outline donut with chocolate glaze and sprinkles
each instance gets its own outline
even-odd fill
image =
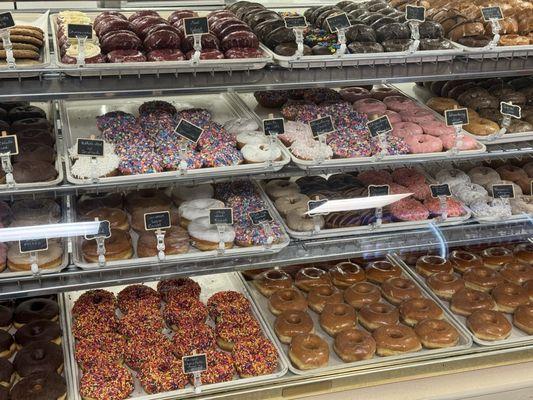
[[[203,324],[186,325],[180,326],[176,331],[172,339],[172,351],[176,357],[180,358],[184,356],[192,355],[195,351],[198,353],[202,353],[207,350],[212,349],[215,345],[215,337],[214,330],[209,325]]]
[[[165,326],[165,323],[161,315],[157,312],[147,309],[138,309],[131,311],[119,320],[118,331],[123,335],[129,338],[133,337],[141,333],[161,332]]]
[[[117,331],[118,325],[118,318],[115,314],[101,313],[95,314],[86,314],[82,316],[78,316],[74,321],[72,328],[72,334],[78,340],[84,337],[88,337],[94,335],[98,335],[104,333],[112,333]]]
[[[155,290],[147,286],[140,284],[131,285],[120,291],[117,296],[118,302],[118,306],[122,313],[127,314],[131,309],[148,308],[155,311],[158,311],[160,307],[160,296]]]
[[[138,371],[142,368],[144,364],[158,358],[173,357],[173,356],[170,350],[171,346],[170,340],[164,335],[161,333],[155,332],[150,334],[140,335],[132,338],[126,342],[126,346],[124,348],[124,362],[131,368]]]
[[[115,363],[121,363],[123,359],[124,349],[126,345],[126,341],[122,335],[115,333],[102,333],[102,334],[90,336],[77,341],[75,348],[75,358],[76,360],[83,370],[88,370],[104,362]]]
[[[230,381],[232,380],[235,374],[235,370],[233,358],[231,354],[211,348],[205,351],[207,359],[207,369],[200,373],[202,384],[209,384]],[[192,373],[189,378],[192,384],[194,381],[194,377]]]
[[[182,369],[182,362],[172,357],[172,358],[156,359],[148,362],[144,364],[138,376],[143,389],[149,394],[164,392],[182,389],[188,384],[188,378]]]
[[[167,302],[175,296],[192,297],[199,299],[201,288],[199,284],[190,278],[186,277],[182,278],[179,278],[162,280],[158,282],[157,286],[157,290],[163,300]]]
[[[238,341],[233,348],[232,354],[234,359],[234,365],[241,378],[245,378],[250,377],[271,374],[276,371],[278,364],[278,355],[276,349],[270,340],[262,337],[253,337],[244,339]]]
[[[257,337],[261,335],[261,329],[257,320],[251,314],[243,314],[239,315],[232,315],[228,318],[225,317],[216,323],[215,331],[216,333],[218,346],[224,350],[230,351],[234,348],[235,343],[245,338]]]
[[[209,298],[207,302],[207,305],[211,319],[216,322],[219,317],[226,314],[233,314],[250,313],[250,302],[242,293],[234,291],[222,291],[216,293]]]
[[[115,312],[116,304],[116,299],[114,294],[106,290],[100,289],[90,290],[82,294],[75,302],[71,312],[72,316],[76,317],[87,313],[91,313],[97,310],[107,309],[113,313]]]
[[[130,372],[124,367],[115,363],[101,363],[85,373],[83,375],[80,381],[80,394],[84,400],[122,400],[128,398],[132,393],[134,389],[134,381]]]
[[[175,330],[182,325],[187,324],[196,324],[203,323],[206,321],[208,314],[208,309],[201,301],[194,298],[184,298],[182,299],[177,299],[167,303],[163,311],[163,317],[168,325],[170,327]]]

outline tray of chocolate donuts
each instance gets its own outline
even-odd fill
[[[6,174],[3,168],[0,169],[0,191],[19,188],[44,187],[55,187],[63,181],[63,171],[61,159],[56,152],[59,147],[57,140],[57,131],[53,117],[53,106],[51,102],[44,103],[20,101],[0,102],[0,132],[4,132],[8,135],[16,135],[18,145],[18,154],[10,157],[12,172],[12,182],[7,182]]]
[[[261,311],[291,371],[299,375],[315,374],[322,371],[372,368],[385,364],[389,365],[430,358],[440,355],[463,351],[471,347],[472,341],[466,330],[459,324],[420,287],[399,265],[385,259],[360,260],[356,259],[324,263],[313,265],[298,265],[280,269],[250,271],[243,273],[245,282],[257,306]]]
[[[189,278],[181,278],[94,290],[70,292],[63,294],[69,352],[69,369],[72,376],[72,391],[70,399],[118,400],[125,399],[174,399],[195,393],[207,393],[215,389],[237,387],[252,383],[267,382],[285,374],[289,367],[274,343],[274,338],[237,274],[228,273]],[[196,379],[192,373],[185,373],[182,367],[182,358],[203,353],[206,357],[205,368]]]
[[[67,350],[67,344],[63,334],[65,323],[61,310],[61,303],[56,302],[56,296],[33,298],[9,301],[0,303],[0,400],[47,399],[54,399],[65,400],[67,396],[69,378],[65,367],[68,363]]]
[[[371,162],[438,158],[448,151],[454,149],[456,140],[453,128],[447,127],[437,114],[427,107],[408,97],[395,88],[381,86],[350,87],[337,90],[326,88],[269,91],[231,94],[232,98],[239,99],[241,107],[254,114],[258,122],[271,114],[280,115],[285,119],[285,133],[277,137],[290,153],[293,163],[305,170],[320,170],[324,165],[328,167],[367,164]],[[393,129],[384,140],[370,135],[366,123],[384,115],[388,117]],[[318,140],[312,134],[309,123],[319,117],[331,116],[335,130],[324,135],[325,140]],[[457,149],[461,154],[472,154],[486,152],[486,147],[465,130],[461,147]]]
[[[232,98],[222,94],[212,95],[197,95],[166,97],[159,100],[147,101],[142,99],[108,100],[103,104],[101,100],[74,101],[64,101],[60,103],[60,112],[66,149],[69,153],[65,160],[68,181],[74,184],[81,184],[96,180],[100,182],[134,182],[150,174],[150,178],[175,180],[177,176],[211,177],[218,176],[263,172],[267,169],[278,170],[290,162],[290,156],[284,147],[270,140],[262,131],[262,125],[233,102]],[[93,135],[104,140],[103,155],[94,163],[91,157],[79,157],[76,145],[78,138],[88,138]],[[187,121],[188,130],[183,134],[176,133],[176,129],[181,120]],[[192,137],[184,136],[193,128]]]
[[[111,236],[105,240],[105,264],[110,266],[117,265],[139,265],[143,266],[219,258],[261,255],[278,252],[289,244],[290,240],[281,224],[274,218],[275,214],[257,186],[250,181],[234,181],[229,183],[205,184],[194,186],[178,185],[165,190],[143,189],[126,193],[113,193],[101,195],[84,195],[73,203],[73,220],[79,221],[100,220],[109,220],[111,229]],[[73,244],[73,262],[82,269],[99,269],[99,256],[97,242],[79,237]],[[145,214],[168,212],[169,228],[162,228],[164,237],[158,240],[158,231],[147,229]],[[216,225],[210,223],[210,209],[220,209],[229,207],[233,213],[233,225],[224,226],[224,230],[220,230]],[[266,210],[273,220],[255,224],[252,220],[250,213]],[[164,243],[163,249],[159,246]]]
[[[105,11],[101,13],[66,10],[50,16],[54,44],[55,62],[67,74],[78,76],[146,74],[169,72],[235,71],[261,69],[272,60],[248,25],[237,19],[233,13],[227,10],[218,10],[207,13],[181,9],[176,11],[160,10],[144,10],[133,12]],[[209,32],[201,36],[201,51],[196,61],[193,36],[185,36],[183,19],[201,16],[208,18]],[[67,27],[68,23],[92,25],[93,29],[92,38],[86,41],[84,50],[85,62],[82,67],[77,67],[78,47],[77,38],[68,38]]]
[[[502,346],[520,343],[533,343],[533,244],[529,242],[471,246],[464,248],[451,249],[446,258],[435,254],[404,254],[394,255],[395,260],[403,265],[416,280],[428,290],[439,305],[451,312],[456,320],[469,331],[475,343],[484,346]]]

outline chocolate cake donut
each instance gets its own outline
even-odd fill
[[[30,399],[37,400],[64,400],[66,397],[66,383],[64,378],[54,372],[37,372],[24,378],[15,384],[10,392],[11,400],[26,400]]]
[[[28,323],[36,320],[47,319],[45,320],[55,321],[58,319],[59,309],[57,302],[50,299],[38,298],[27,300],[19,304],[16,308],[14,314],[14,319],[15,327],[19,328]]]
[[[61,344],[61,330],[57,322],[46,320],[35,320],[18,329],[15,335],[15,341],[18,347],[21,348],[33,342],[43,340],[52,342],[56,344]]]
[[[18,351],[14,359],[13,364],[17,373],[21,377],[25,377],[38,372],[54,372],[61,373],[63,366],[63,353],[60,345],[44,340],[40,340],[29,344]]]

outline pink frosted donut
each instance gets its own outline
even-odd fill
[[[382,114],[386,111],[387,107],[384,103],[378,100],[371,98],[364,98],[366,99],[361,99],[355,102],[353,105],[354,110],[360,113],[369,114]]]
[[[402,167],[404,168],[399,168],[393,171],[392,176],[393,180],[398,184],[408,187],[421,182],[426,182],[426,179],[424,175],[418,171],[412,168]]]
[[[390,205],[390,210],[394,217],[402,221],[413,221],[426,220],[429,216],[429,211],[422,203],[415,199],[411,197],[400,200]]]
[[[357,176],[357,180],[366,185],[371,185],[369,184],[378,185],[383,185],[392,183],[393,179],[389,172],[385,170],[369,170],[360,172]]]
[[[409,136],[415,135],[419,135],[423,134],[422,128],[418,125],[412,122],[398,122],[392,124],[393,129],[392,134],[393,136],[405,138]]]
[[[403,121],[408,122],[414,122],[419,124],[423,122],[431,121],[435,120],[433,112],[425,109],[418,108],[416,109],[412,109],[401,111],[399,112],[401,117]]]
[[[418,200],[423,200],[429,197],[431,197],[431,191],[429,185],[423,182],[418,182],[420,183],[413,184],[407,187],[408,191],[409,192],[413,193],[413,197],[414,197]]]
[[[430,121],[424,121],[419,123],[420,127],[425,134],[436,136],[440,136],[448,134],[454,134],[454,128],[446,125],[444,122],[437,120],[432,120]]]
[[[446,198],[447,214],[450,217],[458,217],[464,215],[464,209],[461,203],[456,200],[452,198]],[[424,204],[430,212],[431,214],[440,215],[440,202],[438,198],[429,197],[425,199]]]
[[[414,101],[404,96],[399,96],[390,96],[386,97],[383,101],[387,108],[394,111],[399,112],[407,110],[416,109],[420,106]]]
[[[423,135],[412,135],[405,138],[405,141],[409,147],[411,153],[417,154],[422,153],[426,153],[441,152],[443,148],[443,143],[439,138],[429,135],[421,134]]]
[[[462,145],[460,146],[460,150],[473,150],[478,148],[478,145],[475,139],[469,136],[464,135],[462,139]],[[452,149],[455,143],[455,134],[447,134],[439,137],[442,142],[444,149],[447,150]]]
[[[391,124],[398,123],[400,123],[402,120],[400,114],[392,110],[386,110],[384,114],[385,115],[387,115]]]
[[[411,193],[411,192],[407,187],[400,185],[396,183],[388,183],[388,184],[390,187],[390,193],[393,194],[398,194]]]

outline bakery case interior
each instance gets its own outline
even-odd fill
[[[47,9],[38,1],[33,9],[0,12],[0,161],[0,399],[68,400],[247,399],[312,398],[345,390],[348,397],[364,386],[379,391],[381,384],[472,371],[533,361],[533,9],[530,1],[440,0],[373,0],[331,2],[235,1],[206,6],[184,1],[166,2],[159,8],[125,8]]]

